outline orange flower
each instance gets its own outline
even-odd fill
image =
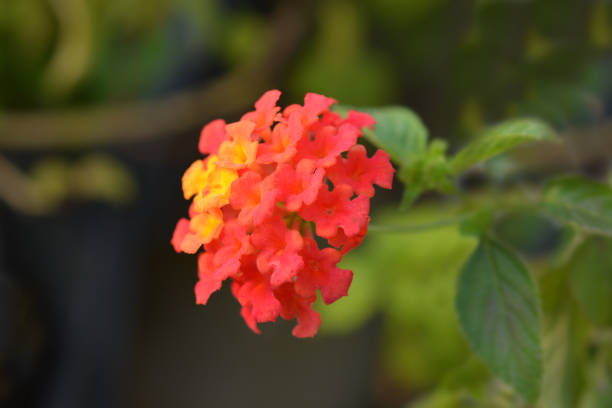
[[[279,316],[299,321],[292,333],[297,337],[312,337],[320,326],[320,316],[311,308],[319,290],[325,303],[329,304],[348,294],[353,272],[336,267],[344,254],[359,244],[365,236],[369,219],[369,201],[374,193],[373,184],[390,189],[394,171],[385,152],[379,151],[369,159],[364,148],[356,143],[364,126],[373,126],[374,120],[367,114],[351,111],[346,119],[328,110],[335,100],[318,94],[307,93],[303,106],[291,105],[283,111],[275,105],[281,93],[274,89],[264,94],[255,104],[255,111],[246,113],[238,122],[226,124],[221,118],[206,125],[200,134],[199,151],[209,157],[194,162],[183,175],[182,184],[185,200],[194,199],[190,209],[190,219],[182,218],[177,224],[171,243],[177,252],[196,253],[203,245],[205,250],[198,258],[199,280],[195,287],[196,303],[206,304],[211,294],[220,288],[224,280],[232,279],[232,291],[242,307],[241,314],[247,324],[254,332],[259,333],[257,323],[273,321]],[[333,248],[319,248],[315,234]]]

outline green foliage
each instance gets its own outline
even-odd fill
[[[301,99],[306,92],[316,92],[332,96],[347,103],[363,105],[375,103],[382,104],[391,102],[397,91],[394,81],[393,61],[388,54],[380,53],[377,48],[369,47],[365,38],[364,16],[359,13],[353,1],[330,1],[320,3],[315,18],[313,39],[302,56],[295,62],[288,85],[289,92],[294,100]]]
[[[508,244],[523,256],[531,258],[542,258],[553,254],[562,243],[564,231],[560,226],[548,217],[544,215],[540,209],[536,207],[529,207],[509,211],[503,214],[498,214],[494,226],[495,234],[504,242]]]
[[[530,406],[511,387],[499,380],[491,378],[488,370],[478,357],[472,356],[461,365],[451,370],[445,377],[443,381],[436,391],[406,406],[410,408],[462,408],[466,407],[477,408],[526,408]]]
[[[73,163],[57,158],[49,158],[36,163],[32,169],[29,181],[36,198],[42,207],[49,210],[56,209],[71,199],[78,199],[100,201],[119,206],[127,204],[135,198],[138,189],[136,181],[127,168],[119,161],[110,156],[102,154],[91,154],[83,157]]]
[[[467,389],[453,390],[444,389],[435,393],[407,406],[410,408],[511,408],[529,408],[528,404],[508,386],[498,381],[487,381],[482,384],[482,390],[476,393],[471,392]]]
[[[221,49],[224,58],[229,63],[233,65],[238,64],[246,60],[253,60],[257,57],[263,55],[266,46],[264,34],[267,26],[265,20],[259,15],[253,13],[246,14],[246,13],[229,20],[226,28],[227,34],[224,38],[224,45]]]
[[[612,239],[599,236],[591,236],[586,239],[576,250],[569,264],[570,273],[571,291],[584,312],[592,322],[601,325],[612,326]]]
[[[542,383],[542,393],[541,400],[545,407],[570,408],[575,407],[581,391],[583,379],[582,363],[584,359],[585,333],[584,327],[578,319],[576,314],[567,309],[559,316],[555,320],[546,331],[544,338],[544,375]]]
[[[454,188],[453,182],[449,175],[449,168],[445,153],[447,147],[446,143],[440,140],[433,140],[429,145],[426,152],[419,157],[412,163],[400,169],[398,173],[399,178],[405,185],[404,193],[401,207],[405,208],[412,204],[418,197],[422,193],[428,190],[434,190],[446,193],[451,192]]]
[[[454,188],[449,175],[449,171],[446,156],[446,143],[440,140],[433,140],[428,144],[428,131],[418,116],[408,108],[402,107],[385,107],[383,108],[355,108],[355,109],[372,115],[376,121],[375,130],[364,129],[364,135],[374,145],[386,151],[395,162],[399,165],[398,176],[405,186],[404,195],[402,205],[406,207],[413,203],[424,191],[433,190],[448,192]],[[352,107],[337,105],[334,109],[345,116]]]
[[[413,389],[426,389],[436,384],[447,371],[460,364],[468,357],[468,347],[461,333],[456,317],[453,303],[456,275],[462,264],[476,245],[475,238],[461,235],[457,226],[446,224],[435,229],[413,232],[370,231],[361,246],[347,254],[339,266],[356,272],[348,295],[331,305],[319,308],[322,318],[322,332],[341,333],[358,328],[375,316],[381,316],[383,329],[381,352],[385,372],[398,384],[408,384]],[[430,206],[416,206],[408,213],[399,215],[391,209],[376,211],[373,223],[398,227],[404,225],[430,223],[451,217],[453,209],[442,205]]]
[[[490,227],[493,221],[494,211],[492,208],[486,206],[473,213],[466,217],[460,224],[460,230],[462,234],[475,236],[479,237],[485,233]]]
[[[424,199],[408,213],[374,211],[375,218],[365,243],[345,257],[341,266],[356,271],[349,296],[322,310],[324,332],[347,333],[379,315],[382,321],[381,356],[385,374],[411,391],[427,393],[414,407],[534,407],[517,396],[517,392],[534,401],[542,380],[539,408],[600,408],[612,406],[612,385],[609,328],[612,324],[612,187],[583,178],[569,177],[551,182],[543,193],[527,185],[528,194],[503,190],[520,163],[509,155],[499,157],[478,171],[490,185],[478,191],[458,189],[456,181],[464,170],[525,143],[554,140],[554,130],[538,119],[513,119],[480,132],[483,123],[510,115],[542,117],[559,127],[602,119],[604,98],[612,88],[606,56],[612,46],[611,3],[603,0],[581,1],[534,0],[529,2],[480,0],[468,8],[453,0],[384,0],[366,3],[338,0],[305,7],[308,29],[294,50],[280,51],[295,54],[276,85],[288,100],[297,101],[307,92],[320,92],[351,104],[372,105],[408,101],[427,117],[427,128],[416,113],[403,106],[357,109],[372,114],[377,121],[375,131],[364,130],[366,140],[388,152],[397,165],[397,177],[404,185],[403,206],[414,203],[422,194],[431,190],[447,194],[445,205]],[[69,3],[40,0],[0,0],[0,89],[0,103],[6,110],[130,100],[193,83],[215,80],[191,71],[216,72],[238,68],[266,55],[271,15],[256,8],[235,11],[210,0],[151,1],[108,2],[100,0],[77,2],[86,9],[66,8]],[[96,200],[119,205],[131,201],[137,188],[127,169],[105,156],[85,157],[76,161],[43,160],[35,165],[27,178],[35,199],[44,207],[57,208],[69,199]],[[515,248],[530,263],[525,266],[513,252],[487,237],[491,235]],[[478,134],[453,156],[447,154],[447,144],[454,148],[473,134]],[[475,237],[484,237],[460,274],[458,289],[456,275],[477,244]],[[482,361],[472,357],[459,323]],[[77,50],[77,59],[52,62]],[[539,282],[541,300],[526,267]],[[491,377],[490,372],[514,386],[514,390]],[[569,235],[577,238],[568,246],[560,241]],[[562,225],[542,218],[543,211]],[[542,330],[539,325],[539,302],[542,306]],[[337,106],[337,111],[346,114],[348,106]],[[446,138],[431,141],[429,134]],[[529,174],[539,181],[543,173]],[[543,352],[540,358],[540,330]]]
[[[581,403],[580,408],[597,408],[608,407],[612,406],[612,381],[608,378],[606,382],[599,381],[599,384],[593,386],[588,392],[585,396]]]
[[[31,109],[88,103],[111,103],[117,100],[125,101],[150,95],[164,88],[197,59],[207,69],[206,63],[199,60],[230,59],[238,52],[237,48],[246,46],[244,37],[259,28],[241,21],[242,12],[230,17],[217,2],[210,0],[164,0],[109,2],[101,0],[50,3],[45,0],[7,0],[0,3],[0,47],[2,54],[0,61],[0,105],[5,109]],[[243,55],[242,63],[250,54]]]
[[[574,407],[584,395],[584,364],[588,322],[582,320],[576,304],[564,302],[571,291],[594,323],[608,323],[612,289],[608,286],[604,272],[611,269],[607,262],[600,262],[599,269],[590,266],[612,249],[605,246],[596,254],[590,239],[577,248],[571,263],[559,269],[568,272],[560,273],[558,283],[547,281],[545,327],[541,326],[540,296],[528,269],[513,252],[490,238],[491,231],[510,242],[529,258],[559,262],[567,259],[580,236],[551,222],[546,214],[593,232],[608,233],[612,206],[609,186],[582,179],[567,178],[551,183],[543,195],[543,206],[537,206],[540,195],[532,191],[525,197],[515,196],[483,197],[460,208],[453,231],[468,237],[480,236],[480,244],[461,271],[456,291],[456,306],[460,323],[469,343],[494,376],[513,387],[506,389],[493,379],[473,378],[460,387],[443,386],[415,406],[449,407],[466,405],[489,407],[529,407],[537,401],[544,406]],[[389,238],[376,236],[376,243],[347,258],[348,268],[377,272],[374,279],[370,273],[356,281],[363,295],[354,297],[361,305],[330,308],[332,314],[344,311],[346,316],[334,319],[342,331],[360,322],[349,310],[363,311],[369,308],[382,311],[386,324],[393,328],[393,335],[386,335],[384,359],[387,373],[416,389],[421,389],[432,383],[440,373],[430,362],[442,356],[431,357],[429,350],[447,350],[450,346],[432,342],[433,338],[455,338],[452,334],[439,331],[431,320],[448,322],[441,302],[434,305],[433,299],[448,299],[449,281],[438,281],[449,274],[438,275],[436,281],[420,285],[407,277],[419,275],[419,256],[431,258],[424,270],[435,270],[433,263],[441,258],[449,239],[438,235],[434,242],[425,238],[424,228],[446,228],[440,217],[431,223],[413,222],[404,226],[396,212],[393,225],[379,226],[371,231],[416,233],[414,242],[402,233]],[[365,133],[366,138],[375,145],[388,151],[398,166],[398,178],[405,184],[404,203],[411,203],[426,190],[456,192],[454,180],[465,169],[523,143],[555,139],[555,133],[548,125],[538,120],[526,119],[505,122],[487,131],[449,160],[446,155],[446,143],[436,140],[428,142],[425,127],[410,110],[394,107],[359,110],[370,113],[377,121],[376,129]],[[446,372],[456,371],[462,351],[443,359]],[[427,310],[427,324],[419,319],[423,309]],[[349,108],[341,105],[336,110],[345,115]],[[551,298],[550,293],[559,294],[565,292],[565,297]],[[421,343],[416,332],[425,335]],[[403,266],[409,264],[411,270],[403,270]],[[434,253],[420,246],[427,245]],[[374,312],[365,312],[368,319]]]
[[[348,333],[361,327],[373,318],[381,306],[384,290],[384,280],[379,278],[389,271],[384,266],[377,265],[378,259],[374,257],[361,255],[364,250],[360,249],[347,254],[343,259],[340,267],[352,270],[359,268],[360,273],[354,274],[350,289],[350,296],[344,297],[328,306],[319,301],[319,312],[323,315],[321,330],[323,332],[338,334]],[[380,248],[385,248],[385,242],[376,242]]]
[[[399,166],[397,176],[405,186],[402,204],[404,208],[408,207],[424,192],[431,190],[447,193],[454,191],[454,177],[470,166],[504,152],[520,144],[531,141],[542,141],[556,138],[554,132],[546,123],[533,119],[523,119],[504,122],[483,133],[475,142],[471,143],[449,160],[446,155],[447,143],[441,140],[433,140],[428,143],[428,131],[416,114],[406,107],[383,107],[381,108],[355,108],[355,109],[372,115],[376,121],[375,130],[364,129],[364,135],[374,145],[386,151]],[[334,110],[345,116],[352,107],[341,105],[335,105]]]
[[[568,269],[565,265],[561,267],[551,268],[543,273],[539,280],[542,293],[542,304],[544,315],[543,323],[544,371],[540,403],[541,407],[575,408],[577,404],[584,387],[586,347],[587,341],[588,325],[581,316],[575,302],[571,299],[568,277]]]
[[[457,292],[457,308],[461,325],[472,347],[482,357],[494,374],[511,384],[529,401],[535,400],[539,393],[542,371],[540,335],[540,309],[537,290],[527,269],[515,255],[490,238],[482,237],[479,245],[464,267],[459,278]]]
[[[467,406],[477,408],[483,406],[474,401],[474,398],[464,392],[459,392],[441,391],[443,392],[438,392],[431,396],[424,398],[409,405],[410,408],[459,408]]]
[[[612,189],[609,185],[588,180],[581,177],[572,176],[556,180],[549,184],[544,194],[544,206],[550,215],[561,222],[574,224],[587,231],[612,236]]]
[[[600,408],[612,406],[612,343],[610,338],[603,341],[605,347],[600,347],[596,352],[593,360],[589,365],[587,372],[587,386],[583,396],[580,401],[579,408]]]
[[[514,119],[499,124],[484,132],[481,136],[458,152],[450,161],[450,168],[453,173],[457,174],[469,167],[480,162],[485,161],[518,145],[526,142],[541,141],[555,138],[555,132],[545,123],[541,121],[533,119]]]
[[[428,132],[421,120],[413,111],[405,107],[396,106],[377,108],[354,108],[349,106],[335,105],[334,110],[344,116],[352,109],[367,113],[373,116],[376,121],[375,130],[364,129],[364,134],[371,143],[387,152],[394,162],[406,167],[410,166],[427,152],[427,146]]]

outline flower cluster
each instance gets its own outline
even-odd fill
[[[198,149],[206,157],[191,164],[183,175],[182,184],[185,200],[193,199],[188,218],[179,219],[171,242],[177,252],[196,253],[203,246],[205,250],[198,257],[199,280],[195,287],[196,302],[205,305],[212,293],[220,289],[223,281],[230,277],[232,292],[242,307],[241,315],[253,332],[260,333],[256,323],[275,321],[279,315],[288,320],[296,318],[298,323],[292,333],[297,337],[311,337],[317,332],[321,318],[312,308],[319,289],[324,303],[329,304],[346,295],[352,280],[352,271],[336,267],[344,254],[359,244],[365,235],[369,220],[369,200],[374,194],[373,184],[390,189],[394,170],[386,153],[380,150],[368,159],[365,147],[356,143],[363,127],[372,127],[375,122],[371,116],[351,110],[346,119],[329,110],[335,100],[317,94],[307,93],[303,105],[291,105],[281,110],[276,104],[281,92],[271,89],[255,103],[255,111],[246,113],[238,122],[227,124],[220,118],[203,127]]]

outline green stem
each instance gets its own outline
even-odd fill
[[[432,222],[410,224],[408,225],[383,225],[371,224],[368,228],[368,232],[379,232],[402,233],[418,232],[446,227],[447,226],[457,224],[469,218],[473,214],[466,214]]]

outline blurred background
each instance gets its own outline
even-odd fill
[[[290,336],[291,321],[264,325],[262,335],[254,335],[241,320],[239,306],[225,286],[205,307],[195,306],[196,257],[176,254],[168,244],[176,221],[188,211],[179,186],[182,173],[197,156],[199,129],[211,119],[237,120],[266,89],[282,89],[281,105],[301,102],[305,92],[319,92],[353,106],[407,105],[422,117],[432,137],[445,139],[453,152],[484,126],[510,116],[537,116],[549,121],[567,142],[567,147],[525,151],[493,162],[486,172],[475,170],[461,181],[466,192],[489,184],[497,188],[510,180],[539,184],[544,176],[563,171],[579,171],[597,177],[608,177],[612,145],[612,2],[604,0],[328,0],[324,1],[254,0],[0,0],[0,407],[402,407],[464,376],[483,376],[460,332],[452,303],[456,272],[476,244],[451,226],[418,235],[373,233],[343,264],[356,272],[349,297],[321,310],[324,324],[315,339],[299,340]],[[517,245],[524,257],[537,261],[556,252],[567,232],[532,213],[519,213],[499,219],[498,232]],[[402,190],[398,184],[393,192],[378,193],[372,210],[375,222],[424,222],[445,213],[448,204],[441,196],[425,196],[413,210],[399,216],[395,209]]]

